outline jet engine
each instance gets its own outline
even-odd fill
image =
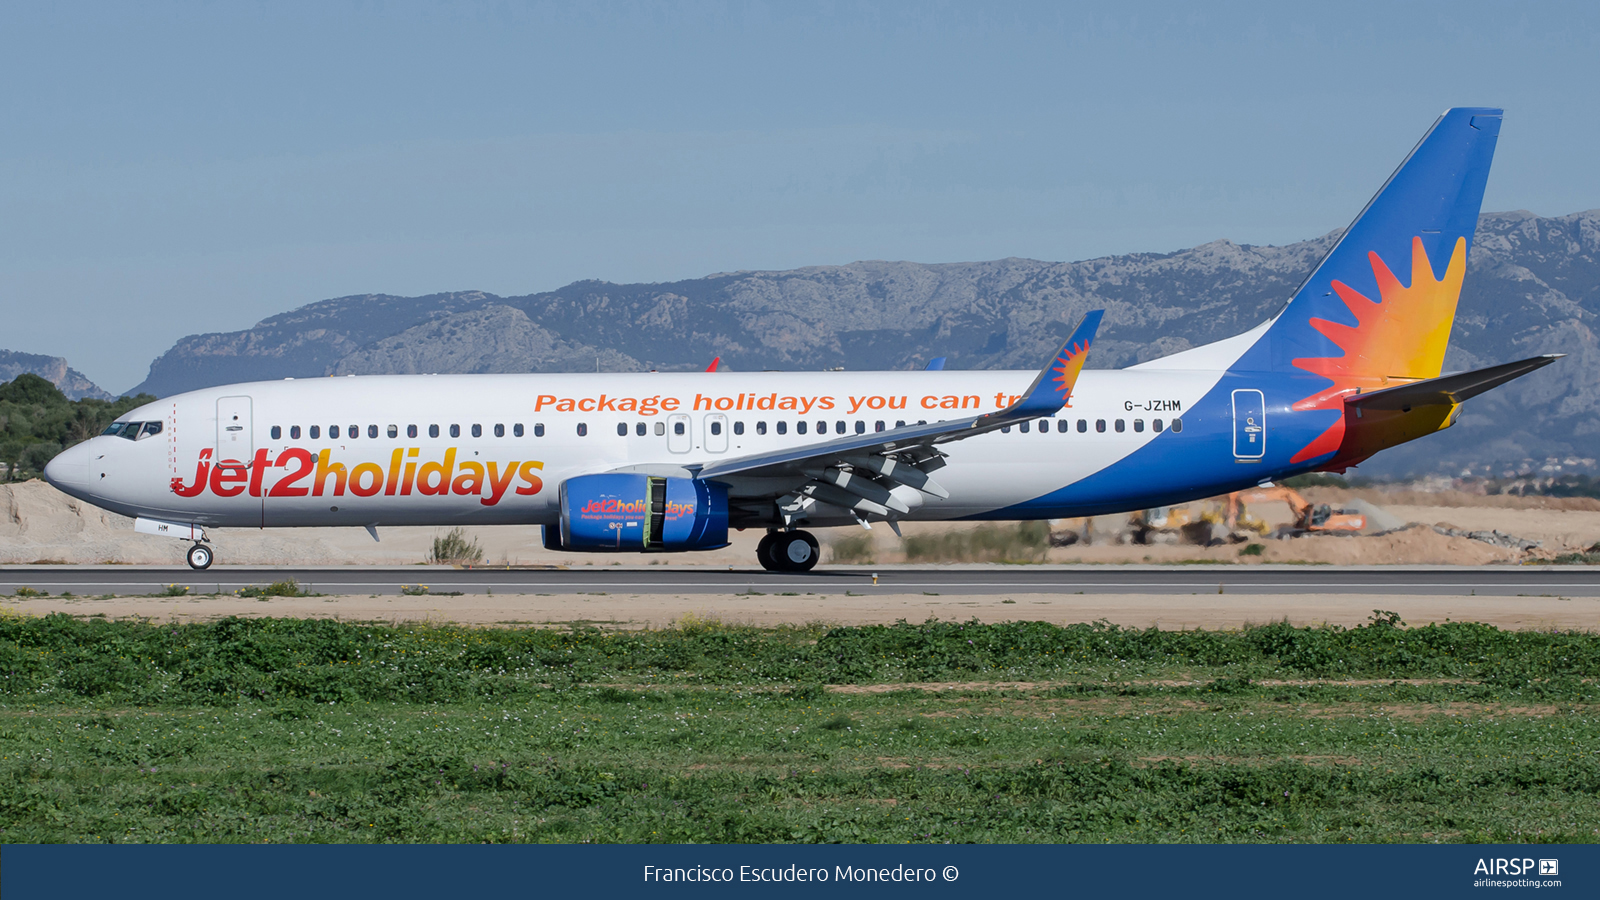
[[[623,473],[580,476],[564,481],[560,488],[560,549],[583,551],[638,552],[663,552],[716,549],[728,545],[728,486],[718,482]]]

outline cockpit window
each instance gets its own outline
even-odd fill
[[[117,436],[130,440],[139,440],[152,435],[161,434],[162,424],[159,420],[149,422],[114,422],[101,433],[105,436]]]

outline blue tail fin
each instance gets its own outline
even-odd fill
[[[1334,393],[1376,379],[1429,378],[1439,376],[1501,122],[1501,109],[1455,108],[1442,115],[1299,289],[1267,333],[1271,370],[1322,375],[1335,382],[1327,388]]]

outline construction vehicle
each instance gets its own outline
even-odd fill
[[[1195,520],[1190,508],[1186,506],[1158,507],[1136,511],[1130,517],[1128,523],[1131,540],[1137,544],[1179,543]]]
[[[1230,531],[1237,530],[1242,520],[1248,521],[1247,504],[1260,504],[1283,500],[1290,508],[1294,522],[1278,529],[1277,536],[1281,538],[1303,534],[1335,534],[1352,535],[1363,531],[1367,524],[1366,516],[1357,509],[1333,509],[1329,504],[1315,505],[1290,488],[1279,486],[1266,486],[1229,494],[1225,519],[1225,524]]]

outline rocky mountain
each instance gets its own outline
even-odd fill
[[[69,367],[65,358],[0,350],[0,382],[9,381],[24,373],[35,374],[51,382],[69,399],[76,400],[87,398],[114,400],[114,396],[100,388],[81,373]]]
[[[951,368],[1034,368],[1088,308],[1108,310],[1091,366],[1121,367],[1236,334],[1274,314],[1339,234],[1280,247],[1240,245],[1224,240],[1169,254],[1135,254],[1069,263],[1017,259],[943,264],[874,261],[782,271],[727,273],[673,283],[620,285],[588,280],[546,293],[506,298],[474,291],[413,298],[369,294],[323,301],[266,320],[245,331],[187,337],[154,362],[141,390],[162,394],[247,379],[396,372],[609,371],[703,368],[716,355],[734,369],[915,368],[934,356],[947,356]],[[1396,450],[1362,468],[1385,475],[1561,465],[1567,470],[1600,456],[1600,352],[1595,331],[1600,305],[1600,209],[1552,219],[1518,212],[1482,215],[1445,368],[1467,368],[1549,352],[1568,352],[1570,358],[1475,401],[1451,431]]]

